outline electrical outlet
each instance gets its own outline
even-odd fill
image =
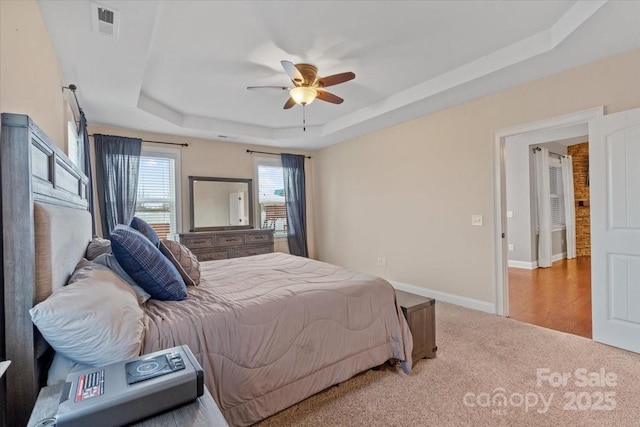
[[[513,251],[514,249],[514,245],[512,244],[508,244],[508,249],[509,251]]]
[[[481,215],[472,215],[472,220],[471,224],[474,226],[482,226],[483,224],[483,216]]]
[[[382,257],[378,257],[377,260],[377,265],[382,267],[386,267],[387,263],[387,262],[386,258]]]

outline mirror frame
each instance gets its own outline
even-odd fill
[[[234,178],[215,177],[189,176],[189,196],[190,218],[190,232],[207,231],[233,230],[250,229],[254,228],[254,215],[253,196],[252,179]],[[211,226],[205,227],[195,227],[194,220],[194,181],[228,182],[239,183],[246,183],[248,187],[249,223],[248,225]]]

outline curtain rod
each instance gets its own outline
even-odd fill
[[[79,104],[78,99],[76,95],[77,86],[74,84],[69,84],[69,86],[63,86],[62,88],[63,92],[65,89],[70,90],[73,94],[74,98],[80,114],[83,114],[83,111]],[[166,142],[147,140],[142,140],[142,142],[161,144],[170,145],[175,145],[179,146],[188,147],[188,143],[178,143]],[[93,137],[94,135],[92,134],[87,136]]]
[[[271,155],[280,155],[283,153],[278,153],[259,151],[251,150],[247,149],[246,152],[249,153],[255,153]],[[311,159],[311,156],[304,156],[305,158],[310,159]]]
[[[563,154],[559,154],[554,152],[549,151],[549,154],[555,155],[561,157],[567,157],[568,155]],[[534,149],[533,147],[533,151],[541,151],[541,148],[539,147],[535,147]]]
[[[185,147],[187,147],[190,145],[186,143],[179,143],[167,142],[148,140],[142,140],[142,142],[153,143],[157,144],[174,145]],[[93,137],[94,137],[93,133],[88,136]]]
[[[82,108],[80,106],[78,99],[76,95],[77,86],[74,84],[69,84],[69,86],[63,86],[62,89],[64,91],[66,89],[71,91],[75,100],[75,102],[79,111],[80,114],[84,113],[83,112]]]

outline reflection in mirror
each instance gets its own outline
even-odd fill
[[[202,177],[189,177],[191,202],[191,231],[234,229],[249,228],[253,227],[252,190],[251,179],[218,178]]]

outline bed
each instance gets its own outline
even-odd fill
[[[206,384],[231,425],[248,425],[265,418],[313,394],[391,359],[405,360],[403,370],[411,370],[411,336],[390,284],[382,279],[352,272],[329,264],[279,253],[201,263],[202,279],[199,287],[189,287],[188,298],[181,302],[148,301],[144,306],[146,328],[141,352],[146,353],[187,343],[204,368]],[[86,178],[26,116],[2,114],[1,166],[3,215],[3,330],[1,356],[14,361],[6,376],[5,417],[9,425],[25,425],[50,361],[52,351],[32,324],[27,310],[65,284],[91,238],[91,218],[87,211]]]

